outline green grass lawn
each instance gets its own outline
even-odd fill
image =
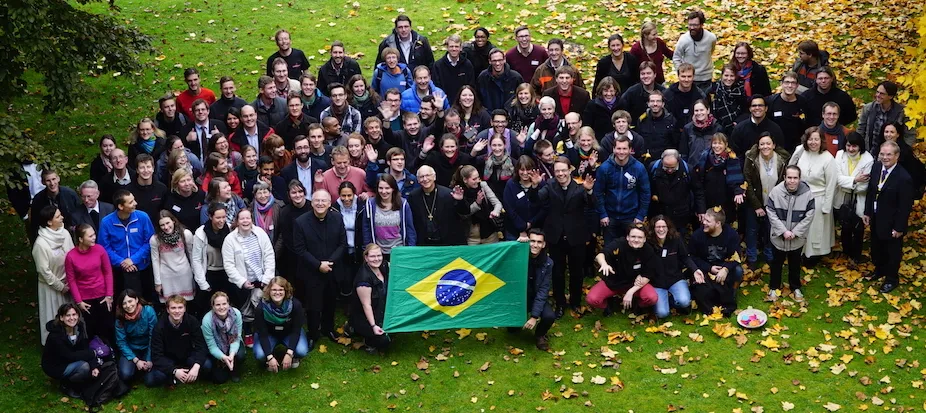
[[[755,306],[778,316],[763,330],[724,333],[723,320],[703,322],[700,316],[673,316],[669,327],[645,317],[631,320],[628,315],[565,317],[553,327],[550,354],[535,350],[530,333],[510,334],[503,329],[475,330],[465,337],[453,331],[398,335],[388,355],[372,356],[348,346],[322,341],[297,370],[275,375],[258,370],[252,358],[242,383],[219,386],[204,384],[152,390],[138,387],[121,401],[107,405],[106,411],[204,411],[211,402],[217,411],[491,411],[609,411],[658,412],[680,410],[699,412],[824,411],[828,402],[841,405],[841,411],[921,411],[926,408],[923,384],[926,371],[921,308],[923,233],[909,237],[905,284],[888,298],[876,293],[836,261],[825,261],[816,273],[807,275],[807,306],[764,304],[764,277],[741,288],[740,307]],[[239,94],[250,101],[256,93],[256,79],[276,47],[271,38],[279,27],[292,31],[293,45],[309,54],[315,72],[327,58],[324,49],[334,40],[343,40],[349,54],[363,53],[360,64],[369,75],[381,35],[387,34],[398,11],[410,14],[415,29],[428,35],[435,46],[450,33],[459,32],[467,39],[476,26],[493,29],[492,43],[507,48],[513,45],[511,30],[520,23],[529,23],[538,42],[557,35],[571,42],[567,53],[591,82],[595,57],[604,53],[603,39],[616,30],[624,33],[629,45],[646,17],[659,22],[664,38],[673,44],[683,26],[684,3],[635,4],[612,1],[424,1],[382,4],[365,1],[118,1],[122,13],[116,14],[155,38],[158,54],[144,57],[147,69],[136,76],[107,74],[85,80],[92,94],[74,110],[49,116],[41,113],[41,86],[8,107],[24,129],[77,164],[90,162],[98,136],[110,132],[123,141],[139,117],[155,114],[157,97],[168,90],[183,90],[182,67],[199,66],[204,85],[218,92],[217,79],[225,74],[237,77]],[[914,0],[799,3],[781,1],[705,2],[709,27],[723,39],[714,57],[726,61],[736,41],[748,40],[758,45],[757,59],[769,65],[773,79],[792,61],[797,41],[814,37],[833,54],[839,76],[858,99],[868,100],[877,75],[893,76],[904,49],[917,41],[909,23],[924,5]],[[21,223],[11,215],[0,217],[0,321],[0,357],[0,405],[8,411],[70,411],[84,408],[81,402],[65,401],[41,370],[35,305],[36,277]],[[93,11],[111,13],[102,5],[93,5]]]

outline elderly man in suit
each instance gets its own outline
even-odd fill
[[[114,205],[99,200],[100,192],[98,184],[92,180],[86,180],[78,187],[78,194],[83,204],[73,211],[71,222],[75,228],[83,224],[88,224],[92,226],[94,231],[98,232],[101,219],[115,211]]]
[[[875,267],[875,272],[867,277],[871,280],[885,278],[879,292],[888,294],[899,285],[899,277],[898,273],[902,256],[903,238],[907,230],[909,216],[914,202],[912,179],[908,172],[898,165],[900,149],[896,142],[888,141],[880,145],[879,159],[872,166],[865,207],[864,223],[870,226],[872,236],[871,249],[871,257]]]

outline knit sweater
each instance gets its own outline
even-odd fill
[[[95,244],[85,251],[75,248],[68,253],[65,260],[65,269],[68,285],[75,302],[79,302],[91,299],[113,296],[113,284],[112,269],[109,258],[105,250],[99,244]]]
[[[694,80],[700,82],[712,80],[714,67],[713,66],[712,53],[717,42],[717,36],[707,30],[703,30],[703,34],[701,39],[697,41],[694,40],[689,32],[682,34],[677,43],[673,59],[674,66],[678,67],[681,63],[686,62],[692,64],[695,69],[695,73]]]

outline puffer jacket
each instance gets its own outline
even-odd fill
[[[770,234],[771,241],[774,247],[782,251],[791,251],[803,248],[807,238],[807,233],[813,218],[815,207],[814,195],[806,182],[801,181],[796,191],[792,193],[787,190],[784,182],[779,183],[770,193],[766,206],[766,212],[771,227]],[[785,240],[782,235],[787,231],[791,231],[796,237],[790,240]]]

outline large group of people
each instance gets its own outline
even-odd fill
[[[898,286],[902,244],[913,202],[924,193],[926,170],[913,152],[896,84],[880,82],[873,102],[864,105],[856,130],[856,106],[837,85],[831,56],[810,39],[800,43],[794,69],[774,76],[756,60],[750,43],[741,41],[716,77],[715,36],[701,11],[687,14],[688,30],[671,49],[650,22],[631,45],[618,33],[606,39],[609,52],[598,61],[590,90],[564,54],[564,41],[554,38],[537,45],[525,25],[512,32],[518,43],[506,51],[489,41],[489,30],[476,29],[471,43],[454,34],[445,40],[446,55],[436,61],[428,38],[412,29],[410,17],[401,15],[382,43],[369,79],[337,40],[317,76],[284,29],[274,36],[279,50],[270,57],[251,104],[237,95],[234,78],[222,76],[218,95],[202,85],[196,68],[183,71],[188,90],[159,98],[159,113],[138,122],[125,151],[110,134],[102,137],[87,180],[75,191],[62,185],[53,167],[24,169],[33,176],[29,229],[39,281],[39,316],[42,321],[43,369],[71,391],[97,375],[101,360],[87,348],[96,336],[113,348],[122,381],[141,376],[147,386],[193,382],[208,376],[216,382],[239,379],[248,347],[261,367],[273,372],[297,367],[322,337],[338,340],[337,309],[344,302],[348,317],[342,333],[364,341],[370,353],[387,349],[392,339],[383,329],[391,251],[398,247],[468,245],[520,240],[530,245],[525,329],[534,329],[538,349],[549,349],[547,332],[557,318],[593,311],[653,311],[656,318],[697,310],[729,316],[737,309],[737,288],[748,268],[757,269],[760,251],[770,266],[769,302],[786,295],[803,302],[801,268],[815,266],[839,242],[852,267],[863,261],[864,228],[871,227],[872,279],[884,279],[879,291],[889,293]],[[671,60],[679,82],[666,86],[665,61]],[[780,92],[773,94],[770,76],[781,80]],[[586,278],[600,278],[583,297]],[[788,289],[781,287],[786,260]]]

